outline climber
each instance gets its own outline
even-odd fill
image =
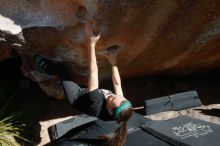
[[[132,116],[133,109],[131,104],[123,95],[123,91],[122,91],[120,75],[117,66],[117,60],[116,62],[118,51],[118,46],[113,46],[107,49],[103,54],[108,60],[112,67],[112,79],[115,93],[112,93],[111,91],[103,89],[99,89],[98,73],[98,69],[96,59],[95,46],[100,37],[100,34],[96,33],[94,27],[93,20],[89,20],[85,27],[85,31],[89,45],[89,57],[88,72],[89,70],[88,77],[88,88],[82,88],[74,82],[72,80],[65,67],[63,63],[53,63],[45,58],[39,55],[34,56],[37,66],[47,73],[51,75],[56,74],[58,75],[62,83],[67,98],[70,104],[74,106],[77,109],[89,115],[97,117],[104,120],[110,120],[114,119],[122,125],[117,129],[115,134],[110,138],[106,136],[102,136],[102,139],[105,139],[107,145],[113,145],[118,146],[122,145],[125,141],[126,136],[127,132],[127,123],[128,119]]]

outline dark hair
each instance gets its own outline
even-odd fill
[[[132,115],[133,111],[133,108],[131,107],[127,109],[122,111],[120,114],[120,115],[116,121],[120,124],[122,125],[117,129],[116,130],[112,137],[113,138],[106,137],[108,136],[104,136],[98,137],[101,139],[106,141],[105,146],[122,146],[125,142],[127,134],[127,122]]]

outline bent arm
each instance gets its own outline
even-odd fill
[[[112,78],[114,89],[116,95],[120,95],[123,96],[123,93],[121,84],[121,80],[119,71],[117,65],[116,67],[117,63],[117,56],[119,52],[119,47],[117,46],[113,46],[109,48],[106,48],[108,49],[100,53],[101,55],[105,56],[111,65],[112,67]]]
[[[88,90],[90,91],[94,91],[92,90],[98,89],[99,85],[98,76],[98,70],[96,58],[95,49],[95,44],[93,43],[91,43],[89,50],[89,67],[88,71],[89,69],[88,84]]]
[[[115,65],[113,65],[112,68],[112,78],[114,89],[116,95],[120,95],[123,96],[123,93],[121,84],[121,80],[119,71],[117,66]]]

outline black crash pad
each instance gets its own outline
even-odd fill
[[[77,117],[66,120],[58,123],[52,126],[48,129],[51,141],[52,140],[57,140],[61,138],[67,134],[68,134],[69,131],[73,129],[92,122],[97,120],[98,118],[86,115],[87,114],[83,114],[78,116]]]
[[[128,134],[127,137],[126,141],[124,145],[125,146],[172,146],[172,144],[168,143],[167,142],[160,139],[159,139],[151,134],[147,132],[142,129],[141,130],[135,131],[131,133]]]
[[[218,146],[220,143],[220,125],[215,124],[196,119],[186,116],[181,116],[173,119],[162,121],[153,121],[138,114],[135,112],[128,122],[128,133],[126,141],[124,146],[135,146],[133,145],[142,146],[168,146],[172,145],[179,146]],[[86,122],[77,128],[74,122],[75,121],[84,119],[84,116],[78,116],[82,119],[73,120],[72,124],[74,128],[70,128],[65,135],[60,138],[55,143],[55,145],[62,146],[94,146],[101,145],[97,139],[98,136],[103,135],[111,135],[119,125],[114,121],[104,121],[97,119],[91,120],[90,122]],[[53,128],[52,132],[59,133],[59,130],[63,128],[60,127],[58,128]],[[65,127],[65,123],[70,124],[71,119],[67,122],[63,121],[61,125]],[[56,126],[60,126],[59,122]],[[75,122],[78,124],[80,122]]]
[[[104,135],[112,135],[112,134],[119,125],[114,121],[109,121],[95,120],[88,123],[84,124],[79,127],[74,128],[69,130],[66,135],[62,136],[56,143],[55,145],[62,146],[94,146],[99,145],[99,144],[96,140],[97,136]],[[146,123],[153,122],[152,120],[146,118],[141,115],[134,113],[132,117],[129,119],[128,124],[128,134],[125,146],[135,146],[133,145],[143,146],[147,145],[152,146],[159,146],[157,145],[164,146],[168,146],[172,145],[168,143],[160,139],[159,139],[142,129],[141,126],[142,125]],[[50,131],[54,133],[59,133],[59,131]],[[61,129],[61,127],[56,129],[52,128],[54,130]],[[56,126],[60,126],[59,122]],[[83,116],[78,117],[83,119]],[[61,123],[65,123],[65,121]],[[71,124],[74,125],[74,123]],[[53,127],[56,125],[52,126]],[[63,124],[62,127],[64,126]]]
[[[187,91],[189,92],[184,92],[176,94],[165,96],[158,98],[151,99],[149,100],[145,100],[145,104],[144,102],[145,107],[145,111],[146,115],[149,115],[161,112],[168,111],[176,111],[180,110],[194,107],[199,106],[202,104],[200,100],[196,91]]]
[[[140,129],[141,130],[135,131],[133,132],[128,134],[126,141],[124,145],[125,146],[173,146],[173,145],[166,142],[160,139],[159,139],[145,131]],[[56,146],[99,146],[97,145],[101,146],[93,139],[86,139],[89,141],[85,141],[84,139],[77,138],[79,139],[65,139],[56,144]]]
[[[220,145],[220,125],[196,119],[186,116],[181,116],[174,119],[166,120],[167,121],[162,121],[147,123],[144,125],[142,125],[143,129],[155,136],[159,138],[178,146],[216,146]]]

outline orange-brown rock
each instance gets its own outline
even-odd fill
[[[11,35],[19,38],[19,42],[15,42],[5,39],[10,49],[14,48],[22,58],[23,62],[22,68],[25,75],[39,82],[41,86],[48,94],[59,98],[63,97],[63,91],[53,92],[58,89],[62,89],[59,83],[53,85],[57,80],[52,77],[37,72],[34,65],[32,55],[36,53],[41,54],[51,59],[64,62],[69,69],[71,74],[82,83],[82,79],[86,82],[87,54],[87,45],[85,40],[84,27],[85,22],[90,18],[95,19],[96,27],[100,30],[102,35],[95,50],[100,51],[115,44],[121,47],[118,59],[120,71],[123,77],[127,77],[147,75],[162,73],[173,73],[178,74],[194,72],[220,67],[220,14],[220,0],[207,1],[203,0],[105,0],[14,0],[1,0],[0,11],[0,30],[5,31]],[[97,56],[98,60],[100,80],[109,79],[111,75],[110,67],[107,61],[101,56]],[[7,56],[7,47],[1,47],[0,52],[4,52],[0,55],[0,60]],[[0,38],[0,47],[4,38]],[[52,78],[54,80],[47,80]]]

